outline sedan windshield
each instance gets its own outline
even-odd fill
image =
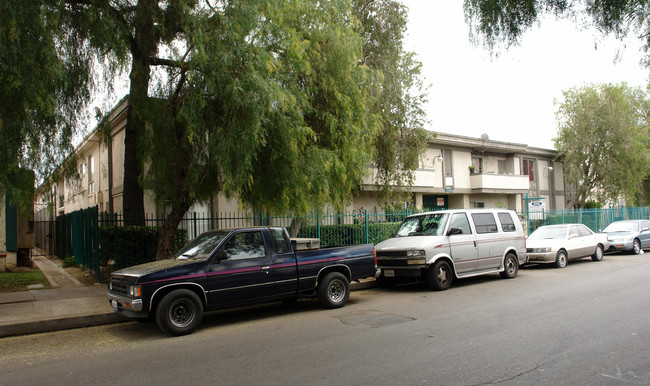
[[[430,235],[441,235],[443,234],[448,215],[447,213],[437,213],[433,214],[429,214],[410,217],[405,220],[400,226],[397,232],[396,237]]]
[[[625,232],[638,231],[638,223],[634,222],[614,222],[607,226],[603,231],[604,232]]]
[[[557,227],[543,227],[539,228],[532,233],[532,234],[527,238],[531,240],[538,239],[562,239],[566,238],[567,226],[561,226]]]
[[[200,235],[189,243],[174,256],[179,259],[190,259],[207,258],[217,246],[222,239],[228,235],[231,231],[217,231]]]

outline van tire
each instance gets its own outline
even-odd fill
[[[511,279],[516,277],[518,273],[519,266],[519,262],[516,256],[510,251],[506,256],[504,260],[504,271],[500,272],[500,276],[505,279]]]
[[[427,283],[430,289],[438,291],[446,290],[450,287],[453,280],[453,272],[448,262],[443,260],[439,260],[432,267],[428,269],[427,273],[426,278]]]

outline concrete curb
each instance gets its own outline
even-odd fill
[[[132,320],[118,313],[112,312],[113,313],[72,316],[54,319],[45,320],[22,323],[11,325],[7,325],[0,327],[0,337],[5,337],[57,331],[78,328],[118,323],[131,321]]]

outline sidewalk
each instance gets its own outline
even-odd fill
[[[37,255],[33,257],[34,264],[43,272],[53,289],[36,289],[20,292],[0,294],[0,337],[35,333],[83,327],[127,321],[128,319],[112,310],[106,295],[107,291],[106,285],[83,286],[80,282],[70,275],[58,265],[46,257]]]
[[[33,261],[46,277],[48,281],[53,288],[20,292],[0,294],[0,337],[37,333],[123,322],[131,320],[113,311],[106,296],[107,288],[105,284],[90,286],[84,286],[53,261],[44,256],[34,255]],[[375,287],[376,283],[374,279],[351,283],[350,287],[352,291]]]

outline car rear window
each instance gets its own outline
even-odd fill
[[[496,222],[494,216],[490,213],[475,213],[471,215],[475,226],[476,230],[478,234],[492,233],[496,233],[498,231]]]
[[[514,232],[516,229],[515,224],[510,213],[504,212],[500,213],[498,213],[499,220],[501,224],[502,230],[505,232]]]

